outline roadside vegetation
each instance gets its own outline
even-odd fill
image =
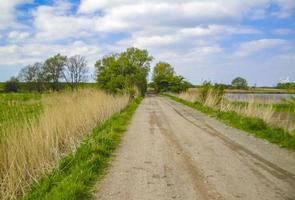
[[[81,199],[91,199],[92,195],[92,186],[95,185],[96,181],[100,180],[103,176],[111,158],[113,152],[120,142],[122,135],[126,131],[128,123],[140,102],[142,98],[136,98],[123,110],[119,113],[114,115],[108,120],[103,123],[98,125],[91,131],[90,135],[86,137],[78,148],[73,152],[65,157],[59,162],[59,166],[51,171],[52,172],[42,177],[40,181],[34,184],[31,191],[26,194],[22,199],[25,200],[38,200]]]
[[[0,144],[0,196],[4,199],[13,199],[20,195],[29,188],[32,183],[37,180],[43,174],[54,167],[60,158],[75,149],[81,140],[86,135],[95,127],[97,123],[101,123],[107,119],[112,115],[123,109],[129,102],[129,95],[114,96],[98,90],[82,90],[82,91],[58,93],[47,95],[41,98],[43,109],[37,120],[30,120],[24,121],[20,127],[18,120],[14,121],[12,125],[9,129],[5,129],[4,133],[5,137],[1,139]]]
[[[210,84],[208,85],[204,84],[202,88],[194,89],[190,89],[184,92],[177,94],[173,94],[178,97],[191,102],[198,102],[215,109],[220,110],[225,112],[229,112],[233,111],[242,115],[250,117],[254,117],[262,119],[268,124],[272,126],[276,126],[281,128],[291,133],[291,134],[295,134],[295,127],[294,102],[294,97],[289,97],[288,99],[279,101],[270,98],[262,99],[258,97],[253,96],[243,101],[234,101],[227,98],[226,94],[222,88]]]

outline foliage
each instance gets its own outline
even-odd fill
[[[295,82],[290,82],[286,83],[278,83],[277,86],[278,89],[295,89]]]
[[[62,159],[58,168],[53,170],[52,172],[45,176],[37,183],[33,186],[32,190],[25,195],[22,199],[25,200],[38,200],[45,199],[43,200],[76,199],[91,199],[91,188],[95,183],[98,180],[102,178],[108,165],[112,154],[118,145],[124,132],[126,131],[127,125],[141,100],[140,98],[136,98],[127,108],[125,108],[121,113],[117,114],[102,124],[93,129],[91,134],[83,141],[76,151]]]
[[[214,84],[214,85],[209,81],[204,81],[202,86],[200,88],[200,94],[201,102],[205,103],[208,98],[210,93],[210,92],[214,94],[215,99],[215,103],[218,104],[220,103],[224,94],[224,89],[225,91],[224,85],[220,84]]]
[[[150,67],[150,63],[152,59],[147,50],[143,50],[135,48],[128,48],[127,50],[119,54],[113,54],[102,59],[97,61],[95,65],[97,72],[97,82],[100,87],[101,88],[113,93],[119,93],[124,92],[135,93],[134,88],[137,88],[142,96],[143,96],[146,91],[147,87],[147,77]]]
[[[42,92],[45,87],[44,84],[43,63],[36,63],[35,64],[26,66],[23,68],[21,70],[18,76],[20,80],[26,83],[26,88],[29,92],[33,91],[37,91]]]
[[[241,77],[239,77],[235,78],[232,82],[232,87],[238,89],[246,89],[248,88],[248,84],[246,80],[247,79],[245,79]]]
[[[161,62],[157,63],[154,69],[153,76],[153,81],[152,85],[157,92],[174,92],[178,93],[187,89],[192,86],[189,82],[185,81],[183,77],[181,76],[176,75],[174,70],[172,66],[168,63],[164,62]]]
[[[40,92],[47,91],[51,88],[54,91],[58,91],[62,89],[66,89],[70,87],[72,89],[77,89],[82,81],[87,81],[87,62],[84,56],[76,55],[68,58],[59,54],[57,54],[47,59],[44,64],[42,63],[35,63],[31,65],[26,66],[20,70],[18,77],[21,82],[20,84],[22,87],[22,91],[30,91],[28,92],[36,91]]]
[[[52,86],[52,90],[55,91],[59,91],[59,81],[62,77],[64,68],[67,62],[67,57],[59,54],[57,54],[52,57],[48,58],[45,62],[43,67],[44,79],[46,82],[50,82]]]
[[[278,144],[282,147],[290,149],[295,149],[295,137],[288,132],[280,128],[270,126],[265,123],[262,119],[251,117],[247,117],[239,114],[235,112],[225,112],[218,110],[212,108],[204,105],[198,102],[193,103],[179,98],[171,95],[165,94],[167,96],[176,101],[200,111],[211,116],[215,117],[225,123],[236,128],[246,131],[251,134],[255,135],[257,137],[265,139],[272,143]]]
[[[18,92],[19,88],[20,88],[19,81],[17,78],[13,77],[11,77],[10,80],[7,81],[4,86],[4,92]]]

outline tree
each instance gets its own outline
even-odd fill
[[[116,93],[121,92],[129,92],[132,96],[135,91],[134,87],[137,88],[142,96],[143,96],[146,91],[147,87],[147,77],[150,67],[150,63],[152,59],[147,50],[143,50],[135,48],[128,48],[127,50],[119,54],[114,54],[107,56],[102,59],[97,61],[95,65],[97,72],[97,81],[100,87],[110,92]]]
[[[170,64],[165,62],[160,62],[155,65],[152,78],[154,83],[155,89],[158,92],[163,92],[167,91],[169,87],[173,81],[174,74],[175,74],[174,70]]]
[[[18,92],[19,88],[20,90],[19,80],[17,78],[13,77],[11,77],[10,80],[9,79],[6,83],[5,81],[4,88],[4,92]]]
[[[278,83],[277,86],[278,89],[285,89],[290,90],[291,89],[295,89],[295,82],[288,82],[286,83]]]
[[[44,69],[44,75],[45,81],[52,83],[52,87],[53,91],[59,91],[59,81],[63,76],[63,71],[67,62],[67,57],[59,54],[57,54],[50,58],[49,58],[45,61],[43,69]]]
[[[44,64],[36,62],[35,64],[26,66],[27,67],[22,68],[18,76],[19,80],[26,82],[27,86],[27,89],[30,91],[36,90],[41,92],[43,89],[43,82],[44,84],[43,75],[43,65]]]
[[[246,79],[245,79],[241,77],[239,77],[235,78],[232,82],[232,86],[237,89],[244,89],[248,88],[248,85]]]
[[[180,92],[185,90],[192,86],[189,82],[185,81],[183,77],[181,76],[176,75],[173,68],[169,63],[163,62],[158,62],[154,68],[153,75],[152,80],[153,78],[153,83],[154,89],[158,92],[164,92],[168,91],[175,92]]]
[[[63,74],[64,78],[66,81],[70,86],[72,89],[77,88],[78,84],[83,81],[86,81],[87,79],[87,74],[88,70],[87,69],[87,62],[84,56],[76,55],[69,58],[65,66],[65,68]]]

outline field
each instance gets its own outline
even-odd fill
[[[1,126],[0,133],[0,140],[6,134],[10,132],[9,129],[13,128],[17,121],[17,127],[24,123],[37,118],[41,112],[42,111],[41,96],[40,94],[34,93],[12,93],[10,94],[0,93],[0,128]]]
[[[117,96],[110,95],[98,90],[92,90],[88,89],[72,92],[68,92],[45,94],[42,95],[33,93],[29,94],[24,93],[12,94],[0,94],[0,104],[1,112],[0,121],[1,125],[0,146],[0,195],[2,199],[14,199],[22,194],[30,188],[31,184],[35,182],[45,173],[56,166],[60,159],[70,152],[74,150],[80,145],[80,141],[98,124],[104,121],[114,114],[125,108],[129,101],[129,97],[125,95]]]
[[[97,83],[79,83],[78,86],[79,89],[96,89],[97,87]],[[19,84],[19,92],[26,93],[30,92],[28,90],[28,88],[27,83],[21,82]],[[59,83],[61,91],[62,90],[71,90],[71,89],[68,83],[62,82],[63,83]],[[2,93],[4,92],[4,88],[5,82],[0,82],[0,94],[2,91]]]

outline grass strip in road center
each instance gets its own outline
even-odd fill
[[[110,119],[94,128],[91,133],[80,145],[74,152],[62,159],[58,167],[45,176],[37,183],[33,185],[32,190],[25,194],[21,199],[26,200],[59,200],[92,199],[92,188],[95,183],[102,178],[105,172],[114,151],[120,142],[123,134],[127,129],[128,124],[141,101],[141,98],[137,98],[127,106],[124,110],[119,113],[114,115]]]
[[[264,122],[262,119],[244,116],[237,113],[233,111],[231,112],[225,112],[218,110],[212,108],[204,105],[198,102],[193,103],[171,95],[167,94],[162,94],[168,97],[175,101],[195,109],[201,112],[209,115],[218,119],[226,124],[231,126],[245,131],[259,138],[265,139],[272,143],[277,144],[281,147],[289,149],[295,149],[295,137],[288,132],[281,128],[273,127]]]

